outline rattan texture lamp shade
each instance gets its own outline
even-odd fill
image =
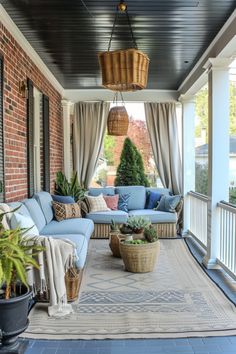
[[[99,61],[102,73],[102,85],[110,90],[123,92],[126,91],[135,91],[144,89],[147,85],[148,75],[149,59],[147,55],[136,49],[132,48],[124,50],[108,51],[99,53]]]
[[[128,114],[124,106],[115,106],[110,109],[107,123],[108,135],[118,136],[122,136],[127,135],[128,128],[129,124],[129,121]]]

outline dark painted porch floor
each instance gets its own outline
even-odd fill
[[[156,354],[160,353],[165,354],[222,354],[236,354],[236,336],[229,336],[227,337],[218,337],[178,339],[123,340],[94,340],[90,341],[78,340],[59,341],[35,340],[30,340],[25,354]],[[235,289],[233,286],[234,282],[224,275],[224,272],[217,270],[210,270],[212,271],[207,271],[208,275],[219,285],[232,302],[236,303],[236,294]],[[200,250],[194,247],[192,241],[188,240],[187,242],[190,249],[198,261],[201,262],[203,254]]]

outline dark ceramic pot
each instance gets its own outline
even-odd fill
[[[17,341],[19,334],[25,331],[28,326],[28,318],[29,302],[33,292],[27,290],[26,288],[23,288],[23,294],[14,298],[8,300],[0,299],[0,340],[1,344],[0,348],[0,352],[8,352],[5,350],[9,349],[9,353],[13,350],[18,347],[18,341]]]

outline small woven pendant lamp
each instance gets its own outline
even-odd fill
[[[149,61],[148,56],[139,50],[136,43],[132,29],[130,20],[127,9],[127,5],[122,1],[120,1],[116,12],[108,48],[108,51],[102,52],[98,54],[102,75],[102,84],[104,87],[114,91],[134,91],[144,89],[147,84]],[[119,12],[127,14],[126,15],[133,43],[133,48],[118,50],[114,51],[110,51],[112,40]]]
[[[118,105],[118,93],[116,93],[114,99],[115,104],[116,102],[116,106],[112,107],[109,112],[107,124],[108,135],[118,136],[122,136],[127,135],[128,128],[129,124],[129,119],[128,114],[124,105],[122,94],[120,93],[122,101],[122,105]]]

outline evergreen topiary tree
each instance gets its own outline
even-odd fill
[[[126,138],[124,142],[123,148],[120,159],[120,163],[117,169],[117,175],[115,181],[115,185],[118,186],[140,185],[149,186],[148,180],[145,175],[143,162],[141,154],[138,151],[136,147],[129,138]]]
[[[142,156],[135,145],[134,146],[133,144],[136,155],[136,162],[138,170],[139,184],[140,185],[142,185],[149,188],[150,184],[146,176],[144,166],[143,160]]]

